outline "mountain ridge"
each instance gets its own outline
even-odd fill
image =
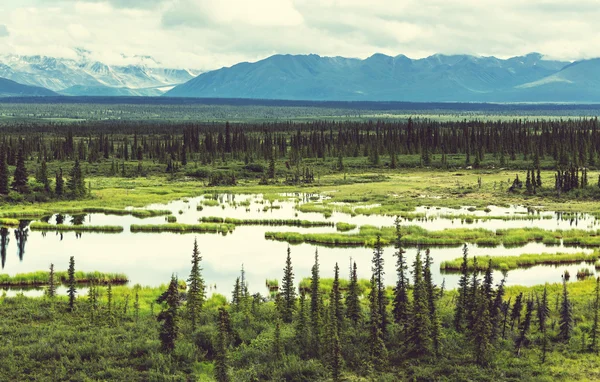
[[[600,59],[585,60],[573,62],[546,59],[541,53],[535,53],[503,59],[490,56],[452,55],[437,54],[419,59],[411,59],[401,54],[394,56],[377,53],[363,59],[321,56],[313,54],[303,55],[277,54],[255,62],[242,62],[228,67],[206,72],[167,92],[162,96],[175,97],[274,99],[334,101],[467,102],[600,102],[600,86],[595,86],[600,78]]]

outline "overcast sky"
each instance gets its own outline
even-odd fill
[[[600,0],[283,0],[0,0],[0,53],[37,54],[74,58],[74,48],[83,48],[93,52],[93,57],[110,64],[118,64],[130,62],[125,56],[145,55],[154,57],[165,66],[208,70],[232,65],[241,61],[255,61],[277,53],[303,54],[312,53],[323,55],[365,58],[377,52],[393,55],[404,54],[412,58],[420,58],[436,53],[452,54],[457,53],[504,57],[540,52],[551,58],[570,60],[600,56]]]

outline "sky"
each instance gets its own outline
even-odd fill
[[[89,50],[91,58],[113,65],[133,63],[140,59],[135,56],[152,56],[165,67],[211,70],[245,61],[256,61],[274,54],[310,54],[364,58],[376,53],[422,58],[436,53],[449,54],[469,54],[504,58],[538,51],[550,59],[575,60],[600,56],[600,0],[594,0],[330,0],[0,0],[0,54],[41,55],[76,59],[75,48]]]

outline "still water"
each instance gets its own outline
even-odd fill
[[[132,284],[156,286],[168,282],[173,273],[183,280],[188,277],[193,242],[196,237],[201,251],[204,278],[213,291],[229,295],[243,265],[250,291],[266,294],[265,279],[281,278],[288,243],[265,240],[264,233],[268,231],[321,232],[335,232],[335,227],[318,227],[312,228],[260,226],[237,226],[233,232],[224,236],[220,234],[132,233],[128,229],[131,224],[165,224],[165,217],[140,218],[97,214],[88,214],[81,216],[55,215],[44,219],[50,223],[108,225],[122,225],[125,231],[117,234],[91,233],[62,233],[29,231],[25,221],[19,229],[3,229],[0,233],[0,247],[2,258],[2,273],[14,274],[48,269],[51,262],[57,270],[66,270],[70,255],[75,257],[76,269],[84,271],[121,272],[127,274]],[[220,195],[218,206],[204,206],[200,212],[196,207],[206,199],[201,197],[148,206],[149,209],[170,209],[179,223],[194,224],[203,216],[213,216],[256,219],[304,219],[316,221],[346,222],[359,225],[392,226],[394,218],[387,216],[356,216],[335,212],[326,220],[321,213],[299,213],[295,208],[296,204],[318,201],[320,197],[300,194],[281,196],[281,200],[271,203],[263,199],[261,195]],[[418,225],[431,230],[463,227],[495,230],[502,228],[537,227],[548,229],[598,229],[595,217],[583,214],[576,219],[565,220],[550,212],[540,213],[551,218],[524,220],[504,220],[494,219],[466,224],[459,219],[439,218],[451,214],[457,215],[504,216],[527,214],[527,209],[517,206],[509,208],[490,207],[491,212],[469,211],[467,206],[461,209],[433,208],[418,208],[417,212],[425,214],[427,219],[414,219],[402,223]],[[335,263],[339,263],[342,277],[347,277],[350,261],[357,262],[359,278],[370,278],[372,250],[368,248],[340,248],[318,247],[309,243],[291,246],[292,260],[296,281],[309,276],[315,252],[318,248],[322,277],[332,277]],[[584,263],[558,267],[542,266],[509,271],[507,284],[535,285],[546,282],[558,282],[562,273],[567,270],[574,276],[580,268],[587,268],[595,273],[593,264]],[[519,248],[491,248],[469,245],[469,255],[517,255],[526,253],[559,252],[591,252],[590,249],[558,246],[548,247],[540,243],[531,243]],[[431,248],[433,280],[439,285],[445,283],[446,288],[455,288],[459,275],[440,274],[439,266],[442,261],[455,259],[462,256],[461,248]],[[395,284],[395,265],[394,248],[385,248],[386,283]],[[408,262],[413,263],[416,248],[407,248]],[[497,282],[503,275],[495,271],[494,277]],[[279,208],[265,210],[265,206],[279,206]]]

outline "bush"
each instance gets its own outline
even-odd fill
[[[263,173],[264,171],[264,166],[260,164],[255,163],[251,163],[243,167],[243,169],[251,172],[258,173]]]

